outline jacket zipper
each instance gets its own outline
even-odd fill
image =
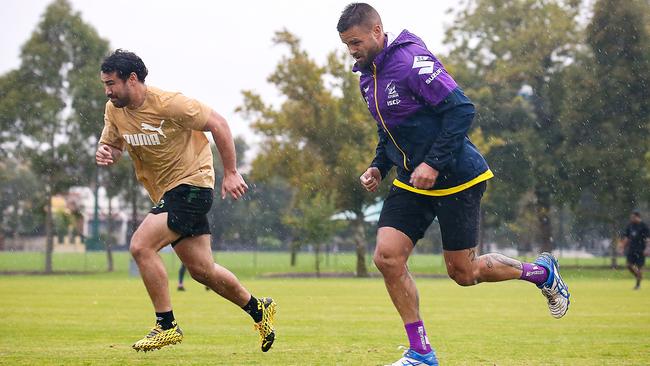
[[[377,95],[377,68],[375,63],[373,61],[373,69],[374,91],[374,98],[376,110],[378,116],[380,120],[385,131],[388,135],[396,147],[401,153],[403,156],[403,165],[406,170],[410,171],[407,165],[407,157],[405,153],[399,146],[394,138],[388,129],[382,116],[379,109]]]

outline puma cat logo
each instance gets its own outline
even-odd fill
[[[141,126],[142,130],[156,132],[165,138],[167,137],[163,131],[163,125],[165,121],[166,120],[161,120],[161,123],[159,127],[156,127],[151,125],[147,123],[141,123]]]

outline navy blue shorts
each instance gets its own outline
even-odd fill
[[[167,226],[173,231],[179,234],[180,238],[171,245],[174,246],[181,240],[187,237],[198,236],[206,234],[210,234],[210,226],[207,218],[207,214],[210,210],[213,200],[213,189],[193,186],[185,184],[181,184],[165,193],[157,205],[151,209],[150,213],[155,215],[165,212],[168,214],[167,221]]]
[[[635,265],[638,267],[643,267],[645,263],[645,257],[643,252],[631,252],[627,254],[627,263],[631,265]]]
[[[472,248],[478,245],[480,218],[480,202],[487,185],[486,182],[481,182],[471,187],[448,196],[430,196],[418,194],[398,187],[392,186],[383,206],[377,227],[392,227],[402,232],[409,237],[414,245],[423,237],[427,229],[437,216],[440,227],[442,238],[443,249],[450,251],[462,250]]]

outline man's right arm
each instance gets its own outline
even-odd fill
[[[236,152],[233,138],[228,124],[224,117],[212,110],[204,127],[203,131],[211,133],[220,155],[224,171],[224,176],[222,184],[221,193],[222,200],[229,194],[234,199],[239,199],[247,192],[248,186],[237,169],[236,156]]]
[[[100,166],[108,166],[117,162],[121,156],[124,145],[123,140],[114,124],[109,117],[108,103],[104,115],[104,125],[96,153],[96,163]]]
[[[385,132],[382,128],[378,126],[378,144],[377,144],[375,157],[369,167],[374,167],[378,169],[381,175],[381,179],[385,178],[388,173],[392,167],[392,162],[388,158],[386,151],[386,144],[388,140],[387,136]]]
[[[378,131],[379,140],[376,149],[376,153],[375,157],[367,170],[361,175],[360,180],[363,187],[370,192],[376,192],[382,180],[388,173],[392,167],[392,164],[386,154],[385,147],[387,139],[385,132],[379,126]]]
[[[96,152],[96,161],[97,165],[102,166],[108,166],[113,164],[117,162],[120,158],[122,154],[121,150],[109,145],[100,143]]]

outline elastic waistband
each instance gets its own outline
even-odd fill
[[[393,182],[394,186],[419,194],[431,196],[445,196],[457,193],[464,190],[469,188],[481,182],[485,181],[494,177],[493,173],[489,168],[487,171],[467,182],[453,187],[441,189],[424,190],[413,187],[401,181],[396,178]]]

